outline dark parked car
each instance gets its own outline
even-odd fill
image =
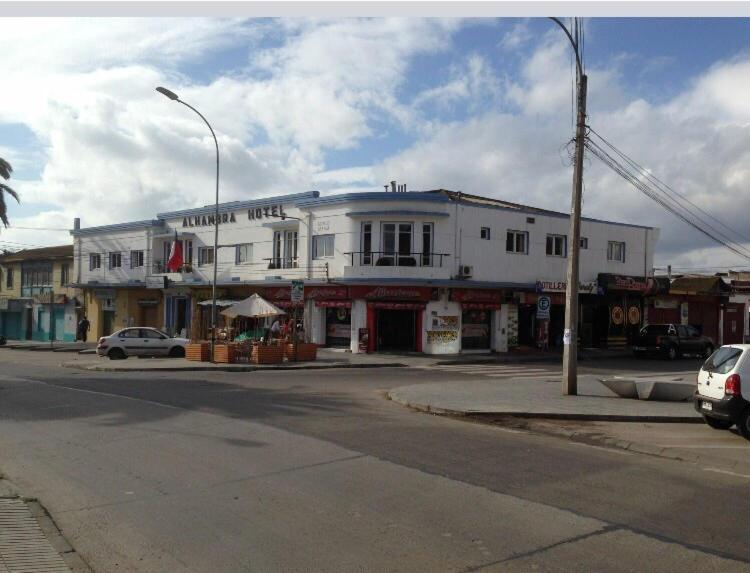
[[[657,354],[672,360],[683,355],[696,355],[707,358],[714,352],[714,342],[709,338],[700,334],[697,329],[689,325],[661,324],[651,324],[642,328],[639,334],[633,342],[633,350],[635,354]]]

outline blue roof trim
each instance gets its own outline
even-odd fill
[[[83,228],[78,230],[70,230],[70,235],[77,236],[97,234],[108,232],[113,232],[164,226],[164,222],[160,220],[144,220],[142,221],[130,222],[94,227]]]
[[[440,217],[448,217],[451,215],[445,212],[429,211],[403,210],[376,210],[372,211],[349,212],[345,216],[354,218],[363,217],[388,216],[417,216]]]
[[[296,207],[311,207],[359,201],[401,202],[406,201],[440,203],[449,203],[450,199],[446,196],[441,194],[430,194],[419,192],[403,192],[399,193],[385,192],[359,192],[357,193],[350,193],[320,197],[312,199],[304,199],[296,202]]]
[[[319,191],[309,191],[307,192],[268,197],[250,200],[229,202],[219,204],[219,212],[222,213],[268,205],[272,203],[280,204],[295,203],[301,200],[314,200],[319,197]],[[200,215],[209,215],[215,213],[215,205],[208,205],[203,207],[160,213],[157,214],[157,218],[162,220]]]

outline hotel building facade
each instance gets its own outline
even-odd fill
[[[102,336],[127,325],[151,326],[195,338],[207,337],[209,324],[214,256],[218,266],[217,288],[221,306],[256,292],[281,308],[304,319],[305,336],[312,343],[361,351],[411,351],[438,354],[501,351],[520,345],[535,346],[543,324],[551,347],[561,343],[569,224],[568,214],[445,190],[417,192],[369,192],[322,196],[317,191],[219,204],[219,249],[214,253],[214,205],[159,214],[148,220],[86,228],[73,228],[75,286],[82,289],[84,307],[92,326],[91,336]],[[643,297],[655,291],[652,266],[658,230],[650,227],[583,218],[582,226],[580,278],[581,282],[579,340],[586,346],[611,346],[624,340],[629,328],[637,328],[645,320]],[[167,272],[166,264],[175,235],[182,242],[184,263],[179,272]],[[304,299],[299,303],[291,302],[291,281],[304,283]]]

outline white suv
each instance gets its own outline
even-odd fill
[[[173,338],[154,328],[141,328],[125,328],[110,335],[99,339],[96,350],[98,356],[106,356],[112,359],[123,359],[129,356],[158,356],[185,357],[185,346],[190,340],[183,338]]]
[[[722,346],[707,359],[699,371],[697,381],[697,390],[694,396],[694,406],[709,426],[715,429],[727,429],[736,424],[741,435],[750,441],[750,345],[744,344]],[[744,392],[742,385],[743,378],[745,382]]]

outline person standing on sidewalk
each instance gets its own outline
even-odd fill
[[[90,323],[85,315],[84,315],[78,324],[77,330],[78,332],[77,336],[77,340],[80,340],[87,343],[87,336],[90,329]]]

